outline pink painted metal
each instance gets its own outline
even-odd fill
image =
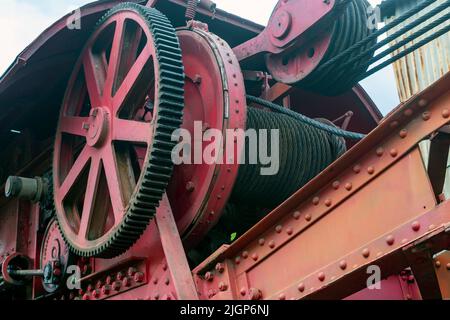
[[[147,150],[151,146],[153,133],[152,114],[147,114],[145,121],[141,121],[138,114],[127,114],[126,118],[120,115],[124,110],[125,100],[139,84],[138,80],[149,61],[153,61],[154,75],[153,80],[158,81],[158,64],[151,34],[143,19],[133,12],[122,12],[111,17],[96,31],[87,44],[72,76],[61,112],[55,147],[54,170],[54,187],[55,203],[62,228],[69,231],[68,238],[80,248],[99,247],[108,240],[110,230],[117,228],[121,221],[135,186],[134,177],[128,171],[130,159],[120,153],[117,143],[123,143],[144,145]],[[145,44],[140,51],[136,48],[125,51],[123,46],[127,46],[131,36],[134,44],[142,43],[141,38],[145,37]],[[151,95],[151,89],[148,93],[148,100],[157,107],[157,97]],[[111,47],[104,44],[106,36],[112,38]],[[82,209],[75,205],[84,194]],[[88,169],[87,182],[82,180]],[[127,51],[131,56],[124,56]],[[159,112],[155,106],[154,113]]]

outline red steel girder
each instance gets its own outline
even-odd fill
[[[260,292],[263,299],[308,298],[343,298],[364,288],[368,277],[366,267],[372,264],[380,265],[383,276],[397,273],[410,265],[403,249],[423,238],[431,240],[430,250],[433,254],[450,246],[445,226],[450,223],[450,201],[438,205],[417,144],[450,121],[450,73],[439,81],[395,110],[370,135],[284,203],[228,248],[209,259],[196,270],[197,283],[205,293],[216,291],[222,281],[228,289],[240,288],[229,294],[240,299],[253,298],[249,293]],[[219,263],[230,267],[220,274],[209,268]],[[217,274],[213,281],[207,281],[204,274],[209,271]]]

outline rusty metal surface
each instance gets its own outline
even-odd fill
[[[437,83],[395,110],[377,129],[305,187],[300,190],[217,257],[212,263],[233,263],[233,282],[247,291],[252,288],[260,289],[265,299],[318,297],[325,298],[341,298],[364,287],[365,267],[373,263],[379,264],[387,275],[397,272],[408,266],[402,248],[433,231],[437,233],[436,237],[444,234],[440,227],[450,222],[449,201],[437,206],[431,186],[417,146],[422,139],[449,122],[450,94],[448,90],[450,73]],[[218,283],[212,282],[206,287],[211,291]],[[202,275],[210,269],[206,268],[198,272]],[[448,245],[448,239],[444,237],[443,246]],[[227,281],[220,277],[214,281]],[[249,298],[245,294],[240,298]],[[271,281],[263,281],[269,277]]]

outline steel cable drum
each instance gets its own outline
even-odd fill
[[[369,53],[351,66],[343,71],[340,67],[341,61],[321,70],[320,66],[339,54],[356,43],[367,37],[377,30],[375,25],[371,30],[368,25],[369,18],[368,13],[368,9],[371,5],[365,0],[353,0],[347,6],[344,12],[335,23],[332,34],[330,45],[322,62],[317,69],[304,79],[297,83],[296,86],[309,90],[332,96],[340,94],[352,88],[359,80],[359,76],[365,72],[369,66],[367,62],[373,56],[374,52]],[[376,43],[376,39],[348,55],[345,60],[355,57],[361,52],[365,51]]]
[[[357,49],[352,51],[349,55],[336,61],[332,64],[322,67],[326,63],[357,43],[376,32],[376,25],[370,26],[369,23],[373,20],[371,16],[370,5],[367,0],[350,0],[345,5],[343,0],[336,10],[334,23],[322,32],[312,35],[306,44],[292,47],[281,54],[270,54],[266,56],[266,64],[269,71],[275,80],[310,91],[329,96],[336,96],[349,90],[354,86],[369,67],[368,62],[375,52],[369,49],[376,43],[376,38]],[[367,50],[369,52],[343,71],[340,65],[349,59],[359,55]],[[310,68],[312,64],[317,64],[315,68]]]
[[[272,208],[285,200],[312,179],[345,152],[345,140],[318,129],[312,127],[284,114],[275,113],[249,107],[247,117],[247,129],[255,129],[257,133],[261,130],[268,130],[267,149],[267,155],[271,156],[274,149],[271,145],[270,130],[279,129],[279,172],[274,175],[261,175],[261,169],[268,166],[262,165],[260,161],[256,164],[249,164],[248,161],[240,166],[238,176],[233,191],[231,201],[240,204],[245,204],[267,208]],[[245,144],[245,154],[250,155],[250,144],[247,138]]]

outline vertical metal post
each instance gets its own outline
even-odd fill
[[[191,271],[187,259],[186,255],[180,236],[171,208],[167,195],[165,194],[157,210],[156,221],[159,231],[162,245],[170,272],[173,280],[178,299],[183,300],[198,300],[198,296]]]

